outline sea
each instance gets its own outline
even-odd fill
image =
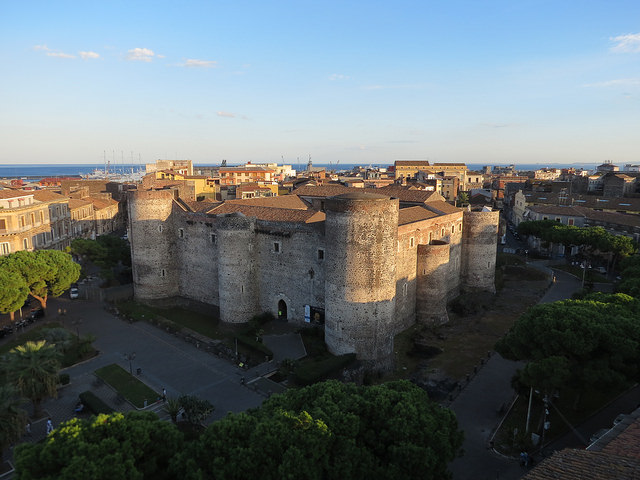
[[[21,178],[33,180],[49,177],[85,177],[104,172],[104,164],[0,164],[0,178]],[[598,164],[594,163],[586,164],[530,163],[528,164],[516,164],[516,170],[521,171],[527,171],[539,169],[544,167],[553,168],[581,168],[594,171]],[[367,165],[363,164],[327,164],[317,163],[313,167],[321,167],[337,171],[349,171],[358,166],[387,168],[390,164]],[[121,164],[109,166],[109,173],[126,175],[144,170],[144,166],[137,164]],[[488,163],[482,164],[467,163],[469,170],[480,171]],[[219,166],[214,164],[194,164],[194,170],[198,167],[204,167]],[[294,169],[303,170],[307,164],[293,165]],[[506,166],[506,164],[489,164],[493,166]]]

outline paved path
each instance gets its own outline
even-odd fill
[[[454,480],[481,480],[498,479],[503,480],[518,479],[525,473],[516,460],[498,455],[489,448],[489,440],[502,417],[499,412],[503,405],[509,405],[514,398],[514,393],[510,384],[511,378],[523,364],[503,359],[499,354],[494,354],[487,363],[463,390],[449,407],[456,413],[461,429],[465,431],[464,455],[450,464]],[[564,272],[556,272],[557,280],[538,303],[547,303],[568,298],[581,287],[580,282],[574,277]],[[531,263],[537,268],[548,270],[544,262]]]
[[[148,409],[156,412],[163,418],[169,417],[163,411],[162,401],[158,401],[164,387],[169,397],[176,397],[183,394],[192,394],[210,401],[215,407],[215,412],[206,420],[210,422],[222,418],[229,412],[238,412],[259,406],[270,392],[277,391],[276,387],[254,381],[261,374],[260,367],[252,371],[245,370],[227,361],[199,349],[195,346],[144,322],[129,323],[121,320],[103,309],[101,304],[83,301],[61,298],[50,300],[48,306],[49,315],[46,320],[59,321],[72,331],[77,331],[80,335],[93,334],[97,338],[93,346],[100,351],[99,355],[90,360],[63,370],[70,375],[71,383],[59,390],[58,398],[45,401],[43,407],[55,426],[75,416],[74,409],[78,401],[78,394],[90,389],[115,410],[126,411],[135,408],[127,402],[123,402],[108,385],[98,385],[93,372],[100,367],[114,363],[134,372],[141,368],[138,378],[157,392],[158,398],[150,398]],[[294,334],[265,336],[265,342],[274,352],[276,359],[287,358],[299,358],[305,354],[304,348],[299,335]],[[46,417],[33,423],[30,435],[25,435],[22,441],[37,441],[46,435]],[[56,313],[60,307],[68,311],[64,317],[59,317]],[[135,356],[130,365],[125,356],[134,352]],[[272,370],[276,367],[274,362],[262,369]],[[13,335],[2,342],[13,340]]]

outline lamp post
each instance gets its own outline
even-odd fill
[[[134,352],[129,353],[125,354],[125,359],[128,360],[130,369],[130,373],[132,377],[133,375],[132,366],[132,362],[136,357],[136,353]]]

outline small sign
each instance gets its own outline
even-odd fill
[[[306,323],[310,323],[311,320],[310,307],[309,305],[305,305],[304,309],[305,313],[304,320]]]

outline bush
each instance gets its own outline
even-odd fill
[[[97,415],[102,413],[107,414],[113,413],[115,411],[110,407],[103,401],[90,391],[86,391],[79,394],[80,401],[82,402],[84,406],[88,408],[93,414]]]
[[[297,367],[294,374],[296,383],[300,385],[310,385],[327,378],[353,362],[356,358],[355,354],[351,353],[338,356],[332,356],[324,360],[304,362]]]
[[[70,381],[70,377],[69,374],[65,373],[61,373],[63,374],[59,374],[58,379],[58,383],[61,385],[68,385]]]
[[[275,316],[270,312],[265,311],[263,313],[255,315],[251,318],[250,323],[254,323],[259,325],[263,325],[268,322],[274,320],[275,320]]]

